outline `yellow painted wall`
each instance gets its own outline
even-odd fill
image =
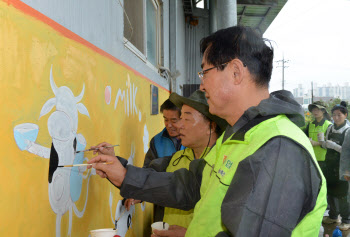
[[[83,134],[87,142],[87,147],[105,141],[121,146],[115,149],[118,155],[128,158],[131,154],[133,144],[135,148],[134,166],[142,166],[144,158],[144,128],[146,124],[149,135],[147,142],[164,127],[161,115],[150,115],[150,82],[134,71],[74,40],[67,38],[47,24],[14,7],[9,1],[0,1],[0,129],[1,133],[0,144],[1,155],[0,160],[0,194],[0,236],[55,236],[57,215],[53,211],[50,205],[48,190],[48,178],[49,160],[19,149],[14,138],[14,126],[25,123],[33,123],[39,126],[38,136],[35,142],[50,149],[52,141],[47,126],[48,117],[56,110],[55,106],[50,112],[39,119],[40,111],[47,100],[54,97],[50,84],[50,72],[51,66],[56,87],[66,86],[78,97],[85,83],[85,92],[81,101],[88,110],[90,117],[78,114],[78,133]],[[82,218],[78,218],[73,211],[72,220],[71,236],[89,236],[89,230],[112,227],[109,199],[110,191],[113,195],[112,208],[114,218],[117,203],[121,198],[118,190],[107,181],[93,174],[89,183],[84,179],[80,198],[75,204],[80,211],[83,207],[87,196],[88,199],[86,209]],[[152,212],[152,204],[147,204],[144,213],[139,205],[136,206],[136,212],[132,218],[133,224],[126,236],[141,236],[148,233]],[[117,107],[114,107],[118,90],[127,93],[136,88],[135,104],[137,111],[127,113],[127,99],[119,100]],[[62,216],[60,227],[62,236],[67,236],[69,225],[69,211]],[[159,87],[159,103],[163,101],[169,96],[169,92]],[[108,85],[111,89],[111,101],[108,105],[105,98],[105,90]],[[92,153],[86,153],[87,158],[93,157]]]

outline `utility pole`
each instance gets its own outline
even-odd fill
[[[284,56],[283,54],[283,59],[281,60],[275,61],[278,63],[280,63],[281,61],[282,65],[283,66],[276,66],[278,67],[282,67],[282,90],[284,90],[285,79],[284,78],[284,69],[288,67],[290,67],[285,65],[285,64],[290,62],[290,60],[286,60],[285,61]]]
[[[313,80],[311,83],[311,105],[313,102]]]

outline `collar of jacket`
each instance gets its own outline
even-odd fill
[[[314,126],[323,126],[324,123],[326,119],[324,118],[319,122],[317,122],[316,118],[312,123],[316,125]]]
[[[168,132],[167,131],[166,126],[163,130],[162,135],[162,137],[166,137],[170,139],[170,136]]]
[[[182,154],[173,161],[172,164],[173,166],[177,166],[181,160],[181,159],[185,157],[186,158],[190,161],[196,159],[195,156],[193,149],[189,148],[185,148],[187,149],[184,149]],[[203,151],[201,155],[198,159],[204,158],[209,152],[210,151],[212,147],[206,147]]]
[[[233,126],[228,126],[224,133],[223,142],[236,133],[242,129],[246,131],[243,134],[251,128],[259,123],[263,121],[281,114],[285,114],[293,123],[300,127],[305,125],[304,115],[304,111],[300,104],[296,102],[293,96],[289,91],[282,90],[280,91],[276,91],[271,93],[269,98],[262,100],[257,106],[253,106],[247,109],[244,113]],[[242,134],[238,137],[238,138],[242,138]],[[232,138],[237,140],[237,136]],[[251,125],[246,125],[249,123]]]
[[[252,128],[257,125],[264,121],[277,116],[278,115],[272,115],[264,116],[258,115],[258,116],[251,120],[250,120],[241,127],[240,128],[238,131],[233,134],[233,133],[230,134],[233,135],[230,140],[235,140],[244,141],[245,134]],[[227,139],[226,137],[225,141]]]
[[[334,123],[334,128],[335,130],[339,130],[345,126],[346,126],[345,130],[348,126],[346,121],[344,121],[344,123],[342,125],[338,126],[335,124]]]
[[[181,147],[181,139],[177,139],[176,137],[170,137],[170,136],[166,128],[163,129],[162,137],[165,137],[169,139],[174,143],[175,143],[173,139],[177,140],[176,141],[176,144],[174,144],[176,148],[179,147]]]

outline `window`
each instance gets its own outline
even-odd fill
[[[124,3],[125,14],[124,15],[124,31],[125,45],[138,56],[143,60],[156,67],[161,64],[161,13],[160,6],[157,0],[125,0]]]
[[[196,3],[196,8],[199,8],[204,9],[204,0],[197,0]]]
[[[125,0],[124,3],[125,14],[124,15],[124,38],[125,38],[135,47],[143,54],[144,54],[144,27],[145,29],[143,22],[144,22],[143,15],[143,7],[135,7],[138,6],[143,6],[143,0]]]

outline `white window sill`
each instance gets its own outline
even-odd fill
[[[154,66],[151,62],[149,62],[144,54],[140,51],[129,41],[124,37],[123,40],[124,46],[127,48],[139,58],[150,68],[156,72],[159,73],[159,72],[158,68]]]

